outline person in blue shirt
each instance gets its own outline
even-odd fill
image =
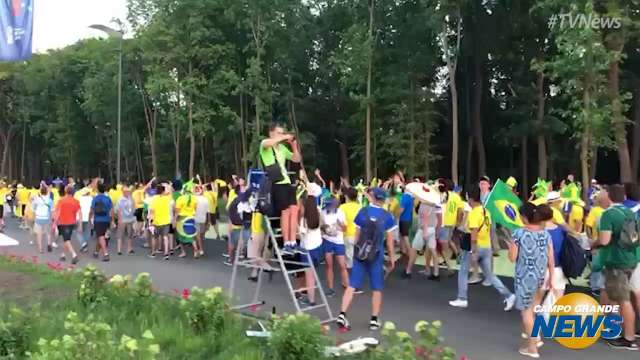
[[[94,258],[98,258],[100,250],[103,254],[103,261],[107,262],[110,260],[107,246],[105,236],[110,226],[114,227],[113,218],[114,220],[114,214],[113,205],[111,199],[105,194],[106,190],[106,186],[103,184],[98,184],[98,195],[93,199],[89,216],[97,239],[96,248],[94,254]]]
[[[357,228],[356,233],[356,239],[360,238],[360,229],[365,226],[369,220],[375,220],[384,236],[380,236],[378,245],[376,258],[372,261],[364,261],[354,258],[353,265],[349,280],[349,287],[344,291],[340,314],[337,319],[338,326],[344,329],[350,328],[346,313],[353,299],[354,292],[358,289],[362,289],[365,276],[369,276],[369,285],[372,292],[372,314],[369,326],[370,330],[377,330],[381,327],[378,318],[381,307],[385,268],[384,263],[385,257],[384,246],[386,241],[387,250],[390,255],[390,266],[387,271],[392,271],[395,265],[393,232],[396,227],[394,217],[382,207],[388,195],[384,189],[377,187],[370,190],[368,194],[370,205],[360,210],[356,216],[354,222]]]
[[[626,195],[626,199],[624,200],[622,204],[636,214],[640,213],[640,185],[628,183],[624,185]]]
[[[400,240],[400,245],[403,255],[407,257],[409,256],[410,249],[409,244],[409,236],[412,225],[413,217],[414,204],[414,200],[412,196],[408,193],[404,192],[401,197],[400,202],[399,230]]]

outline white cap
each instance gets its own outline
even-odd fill
[[[320,186],[314,183],[309,183],[306,188],[307,192],[307,195],[310,196],[318,197],[322,194],[322,190]]]
[[[561,196],[559,192],[555,191],[552,191],[548,193],[546,197],[547,202],[551,202],[555,201],[560,200]]]

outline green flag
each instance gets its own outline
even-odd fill
[[[494,222],[512,230],[523,226],[519,211],[522,202],[503,181],[498,180],[489,195],[485,203],[485,207],[490,214]]]

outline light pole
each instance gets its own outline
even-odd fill
[[[122,103],[121,99],[122,95],[122,56],[123,52],[122,50],[124,30],[122,24],[119,20],[114,20],[120,27],[119,31],[105,25],[95,24],[88,27],[102,31],[110,37],[119,39],[119,68],[118,75],[117,110],[117,148],[116,171],[116,182],[120,184],[121,176],[121,107]]]

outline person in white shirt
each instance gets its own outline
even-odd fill
[[[326,292],[327,296],[331,297],[335,296],[334,283],[334,255],[339,267],[343,286],[344,288],[348,288],[348,273],[346,265],[344,238],[343,234],[346,228],[346,220],[344,212],[338,208],[339,203],[337,199],[331,198],[326,202],[326,206],[321,215],[321,225],[326,266],[326,275],[328,288]]]
[[[194,218],[196,223],[197,231],[196,235],[196,239],[199,250],[199,255],[202,256],[204,255],[203,246],[203,241],[204,241],[207,229],[207,220],[209,208],[209,201],[204,195],[203,187],[199,185],[195,187],[194,192],[196,196],[196,209]]]
[[[81,252],[86,252],[88,247],[88,242],[90,238],[91,234],[91,226],[89,226],[89,218],[91,207],[93,201],[93,197],[91,194],[91,188],[86,188],[81,190],[82,192],[78,199],[80,204],[81,209],[82,227],[82,233],[77,233],[79,234],[78,238],[81,248]]]
[[[36,235],[37,246],[40,254],[44,253],[42,245],[43,236],[47,235],[47,244],[51,247],[51,222],[53,206],[53,202],[49,194],[48,187],[42,183],[41,185],[39,194],[33,197],[31,203],[34,215],[34,231]]]
[[[298,286],[308,288],[307,297],[302,297],[298,300],[302,306],[315,306],[315,278],[311,266],[318,266],[323,254],[322,237],[320,226],[320,211],[317,205],[317,197],[321,192],[320,186],[310,183],[307,187],[307,196],[302,202],[303,206],[300,213],[300,221],[298,229],[301,241],[301,247],[308,252],[312,263],[307,265],[308,269],[304,274],[305,283]],[[300,254],[300,262],[305,264],[308,260],[307,254]]]

